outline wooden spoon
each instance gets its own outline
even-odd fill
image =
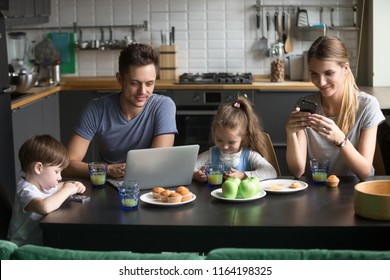
[[[291,53],[293,50],[293,45],[291,37],[291,22],[290,15],[288,12],[287,17],[287,37],[285,43],[285,52],[287,53]]]

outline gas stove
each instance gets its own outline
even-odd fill
[[[252,84],[253,78],[251,73],[235,73],[237,74],[231,73],[199,73],[195,74],[191,73],[185,73],[181,75],[180,74],[178,83],[181,84]]]

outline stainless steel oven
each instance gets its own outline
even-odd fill
[[[176,117],[177,127],[179,133],[175,139],[175,145],[200,144],[200,152],[203,152],[213,145],[213,144],[210,138],[210,129],[212,120],[219,106],[224,103],[232,103],[236,100],[238,96],[243,96],[249,100],[250,100],[253,105],[254,99],[254,92],[251,90],[172,90],[172,98],[176,105],[177,109]]]

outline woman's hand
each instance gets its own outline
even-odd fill
[[[308,112],[300,112],[300,108],[296,107],[294,111],[291,113],[289,118],[286,124],[286,130],[287,134],[292,134],[304,129],[309,126],[309,119],[308,117],[312,114]]]
[[[124,176],[125,170],[125,163],[122,163],[118,164],[109,164],[107,167],[107,174],[109,177],[116,178],[121,178]]]
[[[340,143],[345,139],[345,135],[335,123],[334,121],[324,116],[316,114],[313,114],[309,116],[309,123],[310,127],[316,131],[316,132],[335,144],[339,144]]]

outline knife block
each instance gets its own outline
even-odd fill
[[[159,49],[159,61],[160,71],[159,69],[160,80],[176,80],[177,78],[176,63],[176,55],[177,49],[176,45],[161,45]]]

